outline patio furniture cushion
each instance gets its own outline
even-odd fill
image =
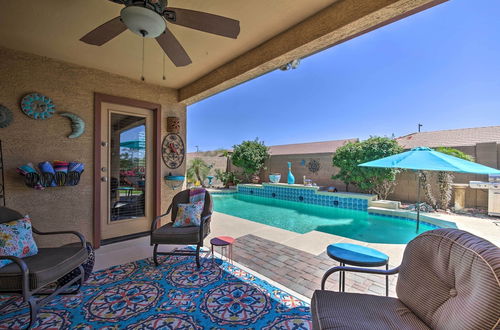
[[[173,227],[173,223],[169,223],[153,231],[151,238],[151,244],[197,244],[200,240],[199,233],[201,228],[197,227]],[[205,222],[204,229],[204,237],[209,233],[209,226]]]
[[[314,329],[368,329],[372,330],[401,329],[429,329],[429,327],[424,323],[402,303],[397,298],[364,294],[335,292],[324,290],[316,290],[313,295],[311,302],[311,311],[313,318],[313,323]]]
[[[410,242],[406,248],[401,266],[397,284],[397,293],[400,300],[417,315],[420,319],[433,328],[462,329],[493,329],[499,320],[500,316],[500,248],[485,240],[466,232],[454,229],[437,229],[420,235]]]
[[[27,216],[24,218],[0,224],[0,255],[5,256],[13,256],[23,258],[37,254],[38,249],[33,237],[31,219]],[[0,260],[0,268],[1,268],[13,262],[9,260]]]
[[[178,205],[183,203],[185,204],[190,203],[190,189],[185,190],[180,192],[175,195],[172,201],[171,221],[174,222],[176,218],[178,209]],[[212,199],[209,194],[209,192],[205,190],[204,206],[203,208],[202,217],[207,215],[212,212]]]
[[[193,188],[189,190],[189,197],[190,203],[204,202],[206,193],[206,189],[202,188]]]
[[[200,201],[195,203],[181,204],[178,205],[178,210],[176,218],[173,224],[173,227],[190,227],[194,226],[199,227],[201,222],[201,215],[203,210],[204,202]]]
[[[57,248],[40,248],[38,254],[34,256],[24,258],[23,260],[27,265],[29,269],[29,285],[31,290],[42,287],[57,280],[85,262],[88,256],[87,251],[85,247],[61,247]],[[0,269],[0,291],[10,291],[21,290],[22,284],[22,278],[19,267],[14,262]]]

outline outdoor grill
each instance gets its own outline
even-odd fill
[[[470,181],[469,186],[474,189],[488,189],[488,214],[495,216],[500,216],[500,174],[490,174],[488,182],[480,181]]]

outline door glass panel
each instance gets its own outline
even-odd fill
[[[120,114],[116,113],[111,113],[110,122],[110,176],[109,192],[110,200],[110,217],[111,221],[118,221],[128,219],[140,218],[145,216],[146,168],[146,120],[144,117]]]

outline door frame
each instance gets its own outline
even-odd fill
[[[153,203],[153,217],[155,218],[160,215],[161,209],[161,152],[160,148],[161,144],[161,105],[154,103],[123,97],[94,92],[94,163],[93,206],[93,245],[97,250],[101,245],[101,191],[100,187],[101,183],[101,144],[102,140],[101,129],[101,125],[102,103],[110,103],[146,109],[153,111],[153,190],[154,194]]]

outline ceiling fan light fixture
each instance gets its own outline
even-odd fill
[[[165,21],[159,14],[152,10],[144,7],[136,6],[129,6],[121,9],[121,18],[123,22],[130,30],[138,35],[149,38],[155,38],[162,34],[165,31],[166,25]]]

